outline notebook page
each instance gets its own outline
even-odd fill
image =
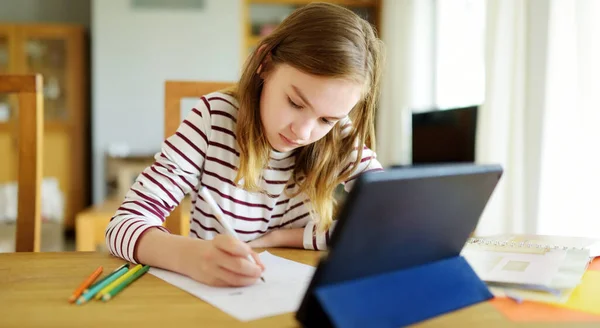
[[[479,277],[486,282],[491,282],[543,286],[556,289],[573,288],[578,284],[586,269],[589,262],[589,251],[576,249],[565,250],[561,249],[543,249],[531,248],[511,249],[504,247],[494,250],[489,248],[465,247],[461,253],[469,263]]]
[[[290,312],[295,312],[298,308],[314,272],[314,267],[279,257],[265,251],[259,255],[266,268],[263,276],[266,282],[259,280],[254,285],[240,288],[233,288],[213,287],[199,283],[188,277],[172,272],[156,268],[150,268],[149,273],[209,303],[241,321],[247,321]]]

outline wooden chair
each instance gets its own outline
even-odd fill
[[[104,231],[110,219],[120,205],[122,199],[108,199],[102,203],[93,206],[77,214],[76,221],[76,251],[93,251],[103,247],[105,243]],[[224,89],[233,85],[233,83],[215,82],[175,81],[165,81],[164,131],[165,138],[175,133],[182,120],[181,115],[181,99],[186,98],[198,98],[205,94]],[[173,233],[187,236],[189,232],[189,216],[190,202],[187,196],[182,202],[170,215],[164,225]]]
[[[42,139],[43,133],[43,80],[41,75],[0,75],[0,93],[16,93],[18,97],[19,108],[18,117],[18,203],[17,211],[16,246],[16,252],[38,252],[40,248],[41,210],[42,153],[43,147]]]
[[[166,81],[165,86],[164,128],[165,139],[175,133],[182,120],[181,115],[181,107],[180,103],[183,98],[188,98],[199,97],[206,94],[231,87],[235,84],[232,82],[217,82],[179,81]],[[172,234],[188,235],[189,231],[189,217],[183,215],[179,205],[166,220],[166,227]]]

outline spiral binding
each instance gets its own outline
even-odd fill
[[[471,244],[485,246],[494,246],[516,248],[533,248],[551,250],[587,250],[583,247],[570,247],[557,245],[545,244],[532,243],[518,242],[512,242],[489,240],[481,238],[469,238],[466,244]]]

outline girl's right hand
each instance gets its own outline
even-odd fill
[[[252,285],[261,277],[264,267],[258,255],[252,251],[251,247],[245,243],[229,235],[218,235],[211,241],[195,240],[194,246],[188,249],[183,273],[195,280],[208,285],[215,286],[229,286],[238,287]],[[247,259],[248,254],[252,256],[257,264],[254,264]]]

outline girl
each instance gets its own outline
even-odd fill
[[[293,12],[274,32],[264,39],[245,64],[240,80],[232,90],[205,95],[172,136],[165,140],[154,164],[140,174],[106,229],[106,242],[111,254],[135,263],[142,263],[181,273],[203,283],[216,286],[241,286],[253,284],[265,268],[250,247],[301,247],[318,250],[325,249],[333,227],[334,205],[333,193],[338,184],[344,184],[347,192],[358,174],[382,169],[371,149],[374,145],[374,114],[379,88],[382,44],[369,24],[351,11],[339,6],[315,2]],[[192,200],[190,238],[170,234],[161,225],[170,212],[189,192]],[[210,192],[243,241],[227,236],[198,190],[204,186]],[[257,265],[246,259],[248,253],[254,257]]]

